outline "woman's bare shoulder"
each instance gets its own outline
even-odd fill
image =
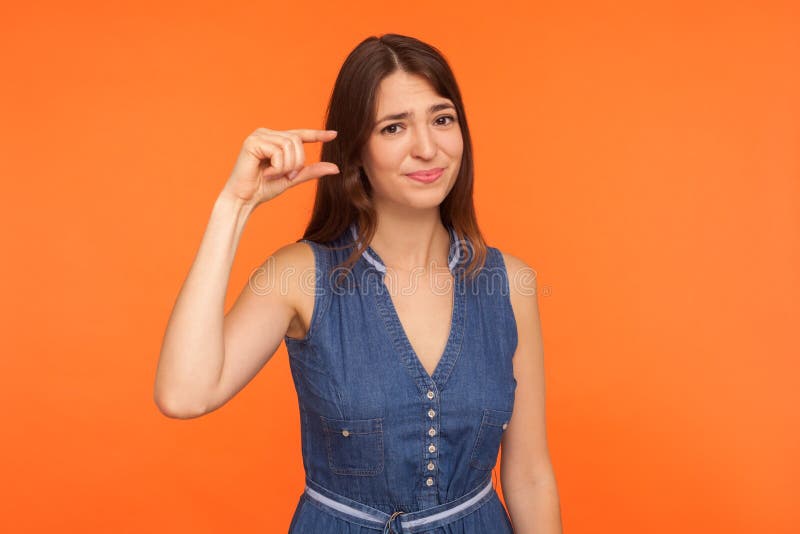
[[[498,249],[501,254],[507,270],[510,275],[519,271],[523,269],[531,269],[529,265],[523,260],[517,256],[505,251]]]
[[[274,264],[275,267],[279,267],[285,269],[293,269],[314,268],[315,262],[314,250],[308,242],[298,241],[285,244],[276,249],[271,255],[267,257],[264,263],[265,265]]]
[[[272,285],[281,284],[291,292],[291,300],[295,301],[298,296],[296,293],[302,284],[314,283],[315,254],[311,245],[307,242],[299,241],[285,244],[276,249],[265,261],[261,267],[263,276],[267,277],[266,281]]]
[[[297,241],[284,244],[275,249],[262,263],[252,270],[246,286],[234,307],[251,309],[255,315],[261,318],[270,317],[275,318],[277,310],[282,310],[283,318],[287,323],[289,336],[297,336],[307,325],[313,308],[315,285],[315,257],[313,248],[308,242]],[[281,337],[288,332],[280,332]]]
[[[501,251],[509,282],[509,286],[512,297],[512,301],[518,301],[522,297],[529,297],[536,294],[537,290],[537,279],[536,272],[526,261],[516,256],[507,252]]]

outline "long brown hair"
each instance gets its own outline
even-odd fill
[[[348,55],[338,74],[327,109],[325,129],[338,131],[337,137],[322,145],[321,160],[336,163],[341,173],[318,178],[313,212],[302,238],[323,244],[334,240],[355,222],[361,244],[339,268],[349,270],[369,244],[376,230],[377,218],[371,199],[371,188],[367,176],[357,162],[375,124],[377,108],[376,94],[381,80],[398,70],[425,77],[440,96],[451,100],[455,106],[463,140],[463,152],[459,171],[453,188],[439,206],[442,224],[453,228],[463,248],[468,245],[469,264],[463,268],[466,275],[472,277],[483,267],[487,253],[486,244],[479,229],[472,198],[474,169],[471,139],[461,94],[452,71],[443,55],[434,47],[412,37],[396,34],[386,34],[380,37],[371,36],[364,40]]]

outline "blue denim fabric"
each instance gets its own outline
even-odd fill
[[[315,304],[308,333],[304,339],[284,337],[300,410],[302,454],[307,483],[386,513],[420,511],[452,501],[480,487],[492,477],[503,433],[512,415],[516,385],[511,361],[517,345],[517,328],[509,297],[509,281],[500,250],[489,246],[486,264],[476,280],[468,280],[462,270],[470,258],[471,247],[449,228],[451,240],[448,262],[455,279],[450,334],[443,353],[432,376],[425,370],[407,338],[384,280],[385,264],[370,246],[351,270],[333,269],[349,256],[353,248],[335,250],[325,245],[305,240],[314,249],[316,273]],[[288,533],[341,534],[365,534],[376,530],[340,514],[334,514],[303,493],[300,497]],[[512,533],[511,521],[493,488],[490,496],[476,511],[425,532],[439,534]],[[356,238],[353,226],[328,246],[352,245]],[[342,284],[335,285],[339,272],[347,275]]]

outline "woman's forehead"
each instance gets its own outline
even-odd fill
[[[403,77],[391,75],[383,80],[376,95],[376,111],[377,123],[386,120],[397,120],[418,114],[433,113],[454,105],[451,100],[438,94],[428,80],[420,76],[404,73]]]

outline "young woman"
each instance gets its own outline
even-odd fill
[[[256,130],[245,141],[234,168],[216,202],[198,253],[179,295],[166,330],[155,383],[155,399],[162,412],[171,417],[193,418],[219,408],[241,390],[274,354],[282,341],[286,344],[299,405],[306,484],[289,527],[289,533],[340,534],[383,532],[555,534],[561,532],[558,492],[546,442],[542,343],[533,272],[524,262],[483,242],[473,206],[473,158],[465,110],[453,73],[438,50],[414,38],[391,34],[364,40],[347,56],[334,86],[324,130]],[[224,299],[234,253],[251,211],[294,185],[318,178],[313,214],[302,239],[279,248],[256,270],[231,310],[223,316]],[[509,514],[494,489],[492,476],[501,443],[503,450],[500,475]],[[307,164],[302,143],[323,141],[322,162]]]

